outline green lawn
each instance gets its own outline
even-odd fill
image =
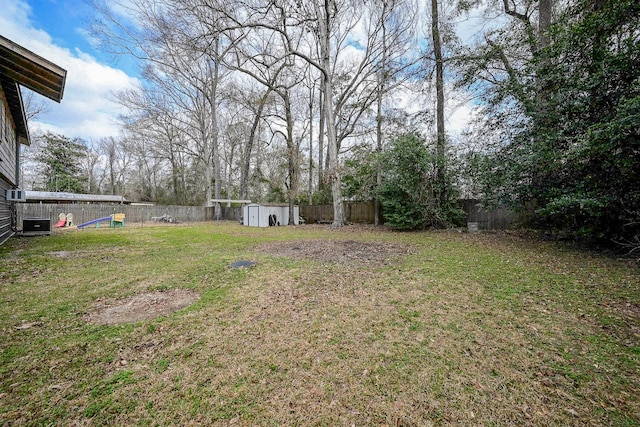
[[[640,270],[635,264],[505,234],[470,234],[454,232],[395,233],[368,227],[347,227],[337,232],[322,226],[247,228],[234,223],[72,230],[46,237],[12,239],[0,249],[0,425],[312,425],[337,426],[514,425],[640,425]],[[110,325],[90,323],[90,315],[101,308],[125,302],[127,297],[170,292],[177,289],[197,291],[198,301],[174,313],[143,321]],[[240,259],[257,262],[253,268],[231,269],[229,264]]]

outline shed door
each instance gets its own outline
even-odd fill
[[[259,221],[259,206],[255,205],[257,206],[248,206],[248,226],[260,226]]]

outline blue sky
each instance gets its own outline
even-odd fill
[[[43,29],[51,36],[52,42],[60,46],[72,49],[78,48],[84,51],[94,53],[88,41],[83,35],[85,24],[90,18],[91,10],[87,2],[80,0],[32,0],[26,2],[31,9],[30,16],[34,27]]]
[[[79,137],[89,141],[109,136],[117,136],[119,132],[117,116],[122,110],[110,100],[111,92],[132,88],[138,84],[135,67],[125,61],[113,63],[110,56],[94,49],[87,34],[88,23],[91,18],[91,7],[86,0],[9,0],[8,4],[4,5],[0,8],[0,34],[64,68],[67,72],[67,78],[63,101],[59,104],[41,97],[42,103],[47,106],[48,112],[38,117],[31,125],[32,131],[39,129],[62,134],[69,137]]]
[[[136,65],[130,58],[115,58],[93,47],[88,36],[89,27],[93,11],[89,0],[28,0],[23,3],[28,4],[31,10],[30,15],[34,26],[42,29],[50,35],[54,44],[73,50],[79,50],[90,54],[100,62],[121,69],[131,76],[138,76]]]

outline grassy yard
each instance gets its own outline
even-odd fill
[[[359,226],[332,232],[328,227],[310,226],[259,229],[242,227],[234,223],[69,231],[48,237],[12,239],[0,249],[0,426],[29,425],[253,425],[394,426],[463,425],[640,425],[640,270],[633,264],[505,234],[471,234],[452,232],[394,233]],[[191,290],[198,301],[176,312],[143,321],[109,324],[92,321],[95,311],[125,303],[127,297],[170,294],[173,290]],[[234,269],[228,265],[237,260],[255,261],[255,267]]]

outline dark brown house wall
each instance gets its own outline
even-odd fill
[[[14,188],[15,183],[16,163],[16,147],[17,141],[15,127],[7,103],[6,97],[0,85],[0,244],[4,243],[7,239],[13,235],[12,222],[13,203],[6,201],[6,190]]]
[[[13,231],[11,227],[12,207],[12,203],[6,201],[5,194],[6,196],[6,190],[12,187],[4,180],[0,178],[0,244],[2,244],[13,235]]]
[[[15,184],[16,164],[16,145],[17,141],[15,125],[8,107],[7,100],[1,85],[0,88],[0,177],[9,184]]]

